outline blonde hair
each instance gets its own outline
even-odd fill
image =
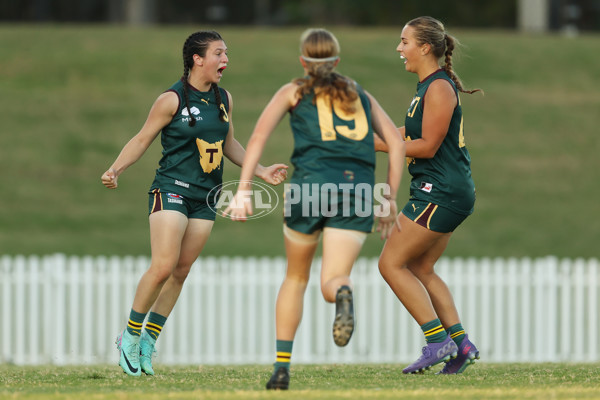
[[[445,56],[443,69],[453,81],[460,92],[471,94],[478,91],[482,91],[481,89],[467,90],[463,88],[462,83],[460,79],[453,69],[452,62],[452,57],[455,47],[460,44],[457,39],[447,33],[442,22],[430,16],[422,16],[409,21],[406,25],[414,28],[414,35],[418,45],[429,44],[434,55],[438,60]]]
[[[354,112],[354,102],[359,97],[354,82],[333,70],[339,57],[340,47],[338,41],[332,33],[324,29],[311,28],[305,31],[302,35],[300,41],[300,53],[306,64],[308,77],[297,78],[292,81],[298,85],[297,94],[300,98],[314,90],[315,100],[319,96],[325,96],[337,105],[345,112],[350,113]]]

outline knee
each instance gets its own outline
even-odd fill
[[[341,275],[332,278],[326,281],[321,281],[321,292],[323,297],[326,302],[332,303],[336,301],[337,290],[342,286],[352,286],[349,276]]]
[[[158,284],[164,284],[168,280],[171,275],[172,271],[172,267],[165,265],[154,265],[148,270],[147,274],[153,277],[153,280]]]
[[[393,267],[392,263],[388,260],[383,258],[380,258],[378,264],[380,274],[385,278],[386,280],[389,275],[393,268]]]
[[[329,290],[329,285],[322,285],[321,288],[321,292],[323,297],[326,302],[330,303],[334,303],[336,299],[336,296],[337,288],[333,289],[335,290]]]
[[[295,284],[294,285],[306,287],[308,285],[309,277],[310,276],[300,275],[288,275],[287,274],[286,279],[289,283]]]
[[[190,272],[191,268],[191,264],[187,263],[185,264],[181,264],[177,265],[177,266],[171,274],[173,279],[178,283],[183,284]]]
[[[420,263],[416,264],[408,264],[408,268],[419,280],[423,281],[427,281],[431,279],[435,276],[435,273],[432,265],[428,265]]]
[[[163,284],[174,274],[178,267],[180,263],[175,259],[167,258],[160,258],[156,257],[152,259],[150,267],[147,273],[159,284]]]
[[[293,287],[297,290],[305,291],[308,285],[309,276],[302,274],[286,274],[284,281],[284,285],[290,288]]]

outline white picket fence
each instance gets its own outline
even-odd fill
[[[534,259],[441,259],[436,268],[453,292],[464,326],[481,351],[482,361],[493,362],[600,362],[599,312],[600,268],[597,259],[563,259],[545,257]],[[118,357],[114,342],[116,335],[124,328],[138,280],[149,264],[147,257],[73,257],[58,254],[42,257],[0,256],[0,363],[31,364],[83,364],[116,363]],[[193,267],[180,298],[158,341],[156,364],[271,364],[274,360],[274,303],[285,269],[285,260],[281,258],[222,258],[200,258]],[[419,327],[401,305],[379,274],[376,259],[360,258],[356,264],[352,276],[355,287],[356,330],[350,344],[343,348],[336,347],[330,335],[335,305],[324,303],[319,290],[319,259],[314,263],[311,281],[307,290],[303,320],[294,342],[293,363],[406,363],[418,357],[424,341]]]

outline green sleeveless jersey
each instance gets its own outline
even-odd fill
[[[454,83],[446,73],[440,69],[425,79],[417,84],[417,91],[410,105],[405,119],[406,141],[422,138],[422,124],[425,96],[430,84],[437,79],[444,79],[452,85],[457,96],[458,104],[454,110],[446,136],[432,159],[407,158],[409,172],[412,176],[410,192],[412,198],[423,200],[449,209],[460,214],[467,215],[472,213],[475,200],[475,189],[471,174],[469,153],[465,145],[463,133],[463,118],[459,95]]]
[[[163,148],[162,155],[155,178],[150,190],[159,189],[163,192],[172,192],[194,200],[205,200],[210,190],[222,183],[223,167],[223,151],[227,134],[229,129],[229,122],[222,122],[219,118],[219,104],[216,104],[214,91],[202,92],[188,86],[188,93],[190,114],[185,104],[182,81],[178,81],[167,91],[172,91],[179,96],[179,105],[176,113],[170,123],[162,129],[161,142]],[[228,111],[228,99],[225,89],[219,88],[223,104]],[[189,126],[189,118],[195,118],[196,122],[194,126]]]
[[[331,183],[335,184],[346,183],[361,183],[374,184],[375,155],[370,102],[363,90],[357,84],[357,89],[359,96],[355,103],[355,113],[347,114],[336,105],[332,103],[322,95],[315,100],[314,92],[305,95],[290,112],[290,123],[294,139],[294,149],[291,159],[294,169],[292,183]]]

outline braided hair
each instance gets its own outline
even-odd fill
[[[194,63],[193,56],[196,54],[204,58],[210,43],[219,40],[223,40],[219,33],[212,31],[200,31],[192,34],[186,39],[183,48],[183,59],[184,71],[180,80],[183,82],[183,88],[185,104],[190,116],[192,115],[189,105],[189,99],[188,90],[190,85],[188,81],[189,75]],[[213,90],[217,104],[219,108],[219,119],[224,122],[227,122],[228,118],[225,107],[222,101],[220,90],[216,83],[211,83],[211,89]],[[189,126],[194,126],[196,122],[194,117],[189,119]]]
[[[444,57],[444,66],[441,68],[445,71],[455,84],[457,89],[461,92],[471,94],[479,91],[484,92],[480,89],[468,90],[464,89],[460,79],[453,69],[452,62],[452,57],[455,47],[459,44],[458,40],[446,32],[443,23],[429,16],[422,16],[409,21],[406,25],[414,28],[414,35],[419,45],[430,44],[433,53],[438,60]]]

